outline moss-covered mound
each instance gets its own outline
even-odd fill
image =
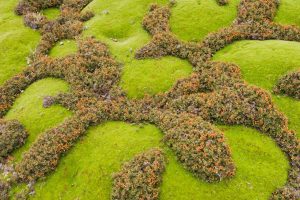
[[[142,23],[144,27],[152,37],[150,42],[136,51],[135,59],[157,58],[171,56],[186,60],[193,66],[194,71],[189,77],[180,80],[166,92],[151,96],[147,95],[140,99],[130,99],[119,85],[122,72],[122,64],[111,55],[107,45],[99,41],[95,37],[79,38],[85,28],[84,23],[95,15],[91,12],[83,10],[92,0],[68,0],[46,1],[22,0],[15,9],[17,15],[23,15],[25,25],[40,32],[42,38],[36,49],[28,60],[29,67],[0,86],[0,117],[4,117],[15,101],[27,87],[38,80],[51,77],[65,80],[70,86],[70,92],[44,98],[44,107],[50,107],[55,104],[59,104],[74,112],[72,116],[61,124],[44,132],[34,143],[11,171],[15,178],[8,184],[34,183],[47,175],[58,167],[60,160],[76,143],[80,137],[84,136],[90,126],[108,121],[125,121],[131,123],[150,123],[156,125],[165,135],[163,141],[175,154],[179,163],[196,177],[209,183],[213,182],[228,181],[235,176],[237,170],[228,144],[222,131],[215,127],[214,124],[243,125],[254,128],[272,138],[289,159],[290,167],[288,178],[285,186],[276,189],[269,198],[299,200],[300,142],[294,131],[289,129],[287,119],[274,104],[269,93],[264,90],[249,84],[242,79],[239,66],[229,63],[212,61],[213,55],[226,46],[240,40],[266,40],[273,39],[300,42],[300,28],[296,26],[282,25],[273,21],[279,5],[277,0],[240,0],[236,19],[230,26],[210,34],[199,43],[182,41],[172,32],[169,22],[172,8],[176,3],[172,1],[169,6],[152,5]],[[113,199],[159,199],[159,187],[164,169],[164,159],[161,151],[155,150],[136,157],[122,168],[121,172],[114,177]],[[78,39],[78,51],[65,57],[55,58],[48,56],[49,52],[58,42],[67,39]],[[7,149],[4,156],[24,143],[25,135],[18,122],[15,122],[13,131],[5,131],[11,135],[12,147]],[[57,19],[49,20],[40,11],[51,7],[60,7],[60,14]],[[228,1],[216,1],[221,5],[226,5]],[[21,193],[25,198],[33,192]],[[7,188],[6,184],[2,186],[5,196]],[[10,130],[7,125],[1,129]]]

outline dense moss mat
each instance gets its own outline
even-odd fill
[[[225,61],[238,64],[241,69],[243,77],[249,83],[265,89],[272,93],[272,89],[275,85],[277,80],[288,72],[300,68],[300,46],[298,42],[275,41],[243,41],[237,42],[225,48],[217,53],[214,58],[216,60]],[[290,128],[296,131],[298,136],[300,137],[300,120],[299,116],[300,110],[300,102],[295,99],[278,95],[273,95],[273,99],[278,107],[289,119]]]
[[[51,49],[50,54],[51,56],[56,57],[63,57],[71,54],[76,52],[77,50],[77,42],[74,40],[64,40],[59,42]]]
[[[191,65],[187,61],[181,60],[177,58],[172,57],[168,57],[157,60],[148,60],[142,61],[143,65],[140,61],[134,61],[126,68],[124,70],[121,82],[121,85],[125,91],[127,91],[128,96],[140,98],[147,94],[153,95],[158,93],[162,91],[166,91],[179,79],[188,76],[192,70]]]
[[[23,23],[23,18],[14,14],[14,9],[18,1],[19,0],[12,0],[8,1],[4,0],[0,0],[0,53],[0,84],[3,84],[5,80],[20,72],[26,65],[26,58],[35,48],[38,43],[40,38],[39,33],[24,26]]]
[[[176,34],[180,39],[188,41],[201,41],[206,35],[219,29],[230,25],[236,17],[237,13],[237,7],[240,1],[241,0],[231,0],[227,6],[219,6],[215,0],[193,0],[195,1],[187,0],[176,0],[177,4],[172,10],[171,20],[170,20],[172,32]]]
[[[45,9],[42,11],[43,15],[44,15],[49,19],[54,19],[58,17],[60,13],[60,12],[59,8],[47,8],[49,9]]]
[[[300,17],[299,13],[300,9],[300,5],[299,0],[281,0],[279,9],[275,18],[275,22],[276,21],[283,24],[291,24],[300,26]]]

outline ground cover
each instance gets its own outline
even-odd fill
[[[299,120],[300,104],[298,100],[281,95],[275,94],[273,93],[273,89],[277,81],[288,72],[299,69],[300,61],[299,57],[300,53],[298,42],[274,41],[270,41],[241,41],[227,47],[215,55],[214,59],[238,64],[240,66],[244,79],[251,84],[261,87],[269,91],[272,95],[272,97],[279,109],[287,115],[289,120],[289,125],[291,129],[295,130],[299,137],[300,128],[299,126],[300,122]]]
[[[26,59],[29,54],[33,51],[38,43],[39,39],[39,34],[31,29],[24,26],[22,17],[15,15],[13,11],[14,8],[18,2],[17,0],[7,1],[1,0],[0,14],[0,24],[2,28],[0,30],[0,52],[1,50],[0,59],[0,66],[1,64],[0,73],[0,84],[2,84],[8,79],[14,75],[22,71],[26,65]]]
[[[220,130],[225,132],[225,136],[232,151],[232,157],[237,169],[235,177],[231,179],[215,184],[209,184],[197,179],[184,169],[176,159],[174,153],[169,150],[165,150],[170,162],[167,166],[161,191],[161,199],[190,199],[186,195],[188,192],[198,198],[229,199],[233,197],[237,199],[251,199],[256,198],[267,199],[274,190],[284,185],[287,174],[287,162],[282,153],[270,139],[251,129],[240,127],[219,127]],[[146,33],[139,27],[141,33],[145,35],[145,39],[142,43],[133,40],[133,46],[132,50],[124,44],[124,48],[117,48],[121,40],[118,35],[112,38],[108,33],[105,40],[106,40],[114,56],[116,56],[117,60],[125,64],[121,81],[121,85],[128,93],[130,97],[137,97],[141,98],[145,92],[153,95],[159,91],[165,91],[169,89],[179,77],[187,77],[191,72],[191,67],[187,62],[169,57],[162,60],[152,60],[138,61],[134,60],[134,52],[144,44],[150,39]],[[67,168],[77,159],[83,155],[79,153],[84,147],[89,155],[90,150],[96,143],[91,144],[90,148],[86,147],[89,143],[87,138],[83,137],[82,146],[77,149],[77,145],[62,161],[66,160],[66,164],[62,163],[59,167],[57,172],[50,176],[48,182],[38,184],[37,197],[44,198],[51,198],[51,192],[47,192],[53,184],[62,183],[58,190],[57,195],[63,195],[67,199],[71,199],[79,196],[86,199],[91,198],[91,193],[81,190],[77,190],[72,194],[73,188],[63,191],[68,183],[65,184],[60,174],[64,173],[64,171],[69,170],[72,178],[70,178],[71,184],[80,184],[82,188],[88,181],[79,178],[77,174],[80,170],[84,171],[86,165],[92,161],[95,156],[91,153],[91,156],[85,158],[82,165],[78,163],[78,166],[84,167],[80,169]],[[283,71],[278,72],[271,75],[270,79],[261,81],[255,79],[251,82],[246,79],[253,77],[254,73],[250,75],[244,75],[244,71],[251,66],[249,63],[241,64],[243,61],[243,51],[240,52],[240,57],[231,56],[230,46],[215,57],[219,60],[226,60],[222,55],[227,53],[228,61],[241,65],[242,73],[243,77],[252,84],[268,89],[265,85],[270,85],[270,82],[275,80],[275,76],[278,77]],[[29,96],[40,92],[38,88],[43,88],[43,84],[55,85],[45,92],[42,95],[55,95],[57,90],[63,91],[67,91],[67,86],[61,82],[57,85],[51,80],[44,80],[46,81],[34,90],[30,91],[26,97],[21,96],[20,101],[15,103],[14,107],[22,106],[23,102],[28,102],[28,107],[33,110],[35,106],[38,102],[31,104]],[[44,126],[38,127],[38,125],[32,124],[31,118],[25,119],[23,123],[28,123],[30,128],[35,129],[37,134],[48,128],[52,127],[64,118],[70,116],[68,112],[60,107],[51,107],[47,109],[39,107],[40,112],[55,113],[55,109],[62,110],[58,115],[57,121],[54,120]],[[285,97],[272,96],[279,108],[285,112],[289,117],[293,116],[291,120],[290,128],[297,129],[297,112],[290,112],[290,106],[297,105],[298,102]],[[95,141],[106,140],[101,136],[101,132],[108,132],[116,130],[120,127],[125,130],[125,134],[132,132],[128,125],[120,124],[112,124],[104,125],[104,131],[101,131],[102,126],[88,133],[87,137],[91,136]],[[156,66],[160,63],[162,63],[160,67],[167,66],[172,64],[173,70],[168,67],[159,73],[160,77],[151,82],[152,77],[146,77],[147,67]],[[109,198],[111,190],[111,179],[112,171],[108,173],[100,171],[99,176],[105,175],[107,179],[103,187],[98,190],[101,194],[101,191]],[[115,171],[121,168],[121,163],[131,160],[134,155],[125,155],[123,159],[116,159],[112,161]],[[274,43],[269,45],[293,51],[297,48],[291,42],[288,45]],[[134,77],[133,72],[138,69],[138,65],[145,66],[137,75],[145,75],[137,80],[126,78],[126,69],[128,72],[128,77]],[[170,72],[179,73],[167,81],[161,87],[160,83]],[[107,138],[107,150],[113,149],[110,146],[112,141],[118,141],[117,137]],[[160,136],[156,136],[151,139],[158,142],[152,142],[150,146],[155,147],[160,146],[159,140]],[[60,49],[59,47],[70,49],[74,54],[74,46],[62,45],[58,43],[56,48]],[[291,60],[285,67],[289,69],[297,68],[293,65],[299,62]],[[268,62],[273,63],[268,59],[264,60],[261,57],[256,64],[260,66]],[[17,115],[20,109],[11,109],[9,116]],[[51,55],[60,55],[60,50],[51,49]],[[251,145],[245,145],[245,150],[240,148],[245,142],[250,141]],[[251,192],[238,193],[237,191],[247,190],[251,189]],[[270,165],[274,165],[272,172],[266,168]],[[98,34],[94,34],[99,38],[103,37],[99,30]],[[244,54],[251,52],[253,56],[256,52],[251,49]],[[159,130],[152,127],[151,131],[159,133]],[[100,162],[108,159],[110,157],[102,157]],[[119,32],[112,27],[112,33],[119,33]],[[137,130],[144,132],[142,127],[136,127]],[[98,164],[97,160],[92,163],[97,168]],[[262,185],[270,186],[262,191]],[[252,48],[256,48],[259,44],[255,42]],[[133,136],[124,137],[125,142]],[[154,86],[147,86],[149,80]],[[139,84],[143,80],[144,86],[140,87]],[[142,142],[137,148],[143,147],[144,143]],[[90,27],[85,34],[89,35]],[[106,15],[102,10],[100,15]],[[255,75],[261,75],[259,70]],[[41,106],[41,95],[40,95],[39,103]],[[112,18],[114,18],[113,11],[111,11]],[[264,55],[271,55],[267,51]],[[181,72],[181,65],[185,66]],[[24,113],[30,112],[26,108]],[[105,150],[96,148],[100,152]],[[260,176],[253,176],[259,172]],[[146,3],[143,8],[147,10]],[[276,176],[273,174],[281,174],[281,176]],[[253,168],[254,162],[252,162],[257,159]],[[39,121],[36,117],[34,121]],[[16,155],[21,155],[17,151]],[[211,3],[211,5],[218,6],[215,4]],[[41,126],[44,123],[42,119]],[[97,179],[94,184],[97,185]],[[29,146],[30,142],[25,145]],[[125,51],[129,51],[126,55]],[[172,177],[176,174],[176,178]],[[257,154],[261,155],[258,158]],[[115,24],[122,24],[121,22]],[[176,64],[174,71],[174,64]],[[245,179],[250,180],[246,182]],[[130,55],[131,50],[133,53]],[[111,129],[105,126],[111,127]],[[265,145],[269,142],[269,145]],[[136,64],[131,63],[136,62]]]

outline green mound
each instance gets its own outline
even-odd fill
[[[39,41],[39,33],[30,29],[30,28],[24,26],[23,22],[23,18],[20,16],[16,16],[13,11],[15,7],[19,0],[13,0],[11,1],[1,1],[0,12],[0,53],[0,85],[4,83],[8,79],[14,75],[22,71],[26,65],[26,59],[34,50]]]
[[[57,18],[60,14],[60,10],[57,8],[48,8],[46,9],[45,9],[42,11],[43,15],[44,15],[49,19],[51,20]]]
[[[290,24],[300,26],[300,14],[299,16],[300,5],[298,0],[281,0],[280,2],[280,6],[276,16],[275,21],[279,22],[283,24]]]
[[[219,6],[215,0],[206,0],[208,1],[198,0],[193,1],[187,0],[178,0],[176,6],[172,9],[171,26],[172,32],[176,34],[179,38],[188,41],[201,41],[206,35],[219,29],[230,25],[236,17],[237,7],[240,0],[231,0],[227,6]]]
[[[65,40],[58,42],[51,50],[50,52],[50,56],[57,57],[63,57],[71,54],[76,52],[77,50],[77,44],[75,40]]]
[[[169,57],[158,60],[153,60],[133,61],[129,64],[124,66],[123,74],[121,82],[121,87],[126,91],[128,96],[134,98],[141,98],[146,94],[153,95],[170,89],[178,79],[187,77],[192,71],[192,66],[186,61],[182,60],[173,57]]]

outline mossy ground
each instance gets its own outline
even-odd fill
[[[2,84],[9,78],[17,73],[21,72],[26,65],[26,59],[29,54],[34,50],[39,41],[40,36],[39,33],[28,28],[23,25],[23,18],[15,15],[13,11],[16,4],[17,4],[18,0],[14,0],[10,1],[0,0],[0,48],[0,84]]]
[[[171,26],[172,32],[176,34],[180,39],[187,41],[201,41],[206,35],[219,29],[224,27],[229,26],[236,17],[237,11],[237,7],[240,1],[238,0],[231,0],[227,6],[218,6],[216,1],[212,1],[196,0],[193,1],[189,0],[180,0],[174,9],[172,9]]]
[[[57,170],[44,181],[38,183],[35,199],[108,199],[110,194],[112,181],[111,177],[112,173],[118,170],[123,162],[129,160],[136,154],[152,147],[163,146],[161,142],[163,135],[157,128],[151,125],[132,125],[121,122],[109,122],[95,127],[91,127],[86,136],[81,139],[78,143],[62,160]],[[284,184],[287,176],[288,162],[284,155],[271,139],[255,130],[238,126],[234,127],[220,126],[224,133],[232,150],[233,158],[237,167],[237,175],[231,180],[215,184],[209,184],[195,178],[178,163],[170,150],[166,149],[169,162],[163,181],[161,199],[250,199],[267,199],[274,190]],[[137,98],[141,97],[146,93],[153,94],[164,91],[171,87],[178,78],[185,77],[192,71],[192,67],[185,61],[175,58],[169,57],[161,59],[143,60],[139,61],[134,59],[134,51],[150,40],[149,35],[142,29],[141,22],[148,9],[150,3],[156,2],[164,4],[169,1],[139,0],[94,0],[86,9],[92,10],[96,13],[95,17],[85,24],[87,28],[83,36],[94,35],[98,39],[106,43],[117,60],[124,64],[121,85],[130,97]],[[242,41],[229,46],[216,55],[214,59],[236,63],[241,67],[243,77],[250,83],[270,91],[278,77],[293,69],[300,67],[300,48],[298,43],[277,41]],[[56,94],[60,91],[68,91],[68,85],[62,81],[54,79],[46,79],[33,84],[22,94],[6,117],[19,119],[29,132],[30,136],[25,146],[15,153],[17,160],[21,155],[32,143],[41,132],[60,123],[72,113],[59,106],[44,109],[41,104],[43,96]],[[0,0],[0,84],[23,69],[26,65],[26,58],[34,48],[40,38],[38,33],[23,26],[21,17],[14,16],[13,9],[18,0],[6,1]],[[229,25],[235,16],[238,0],[233,0],[229,6],[219,7],[214,0],[201,1],[185,0],[177,0],[177,6],[172,11],[171,26],[177,36],[185,40],[200,40],[208,33],[222,27]],[[290,127],[300,133],[300,102],[287,97],[273,95],[273,99],[279,108],[289,117]],[[282,0],[282,5],[279,10],[276,20],[283,23],[300,25],[298,13],[300,9],[297,0]],[[77,50],[74,41],[64,41],[64,45],[58,44],[51,52],[51,56],[64,56]],[[46,10],[46,14],[50,18],[57,15],[57,10]]]
[[[282,0],[277,15],[275,19],[275,21],[279,22],[283,24],[289,24],[296,25],[300,26],[300,17],[299,13],[300,5],[298,0]]]
[[[54,19],[58,17],[60,13],[60,10],[57,8],[50,8],[43,10],[43,13],[42,11],[43,15],[44,15],[49,19]]]

